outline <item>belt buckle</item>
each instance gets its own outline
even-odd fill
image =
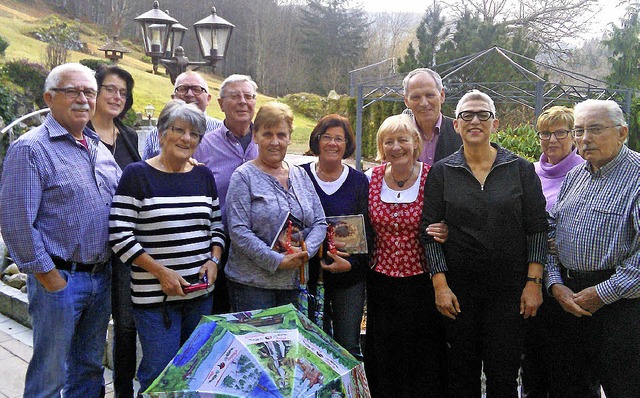
[[[566,268],[565,267],[566,271],[566,275],[568,279],[575,279],[576,277],[576,275],[573,275],[572,277],[572,272],[573,270]]]

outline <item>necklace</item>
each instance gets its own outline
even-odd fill
[[[409,179],[413,176],[415,167],[413,166],[410,174],[406,179],[402,180],[397,180],[393,174],[393,166],[391,166],[391,168],[390,173],[393,180],[397,185],[398,187],[402,188]]]

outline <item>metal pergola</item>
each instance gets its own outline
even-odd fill
[[[622,108],[628,119],[630,113],[632,99],[636,90],[620,87],[608,87],[606,82],[535,60],[499,47],[492,48],[439,65],[430,67],[441,75],[446,94],[445,103],[456,104],[463,94],[472,89],[477,89],[490,95],[496,102],[516,104],[533,110],[536,118],[547,108],[556,105],[571,105],[589,99],[606,99],[616,101]],[[369,67],[361,68],[350,72],[350,95],[356,97],[356,167],[361,168],[362,153],[361,149],[363,113],[366,108],[379,101],[403,101],[402,74],[395,73],[395,62],[392,62],[392,70],[385,76],[371,78],[372,73],[368,71]],[[506,81],[484,82],[473,79],[482,68],[490,67],[496,59],[507,62],[523,79],[519,81]],[[531,62],[541,70],[545,70],[554,74],[561,82],[554,82],[546,80],[538,74],[520,65],[516,60]],[[470,79],[462,82],[459,76],[463,71],[469,74]],[[361,80],[357,76],[367,76]],[[370,66],[379,67],[379,63]]]

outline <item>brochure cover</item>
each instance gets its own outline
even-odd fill
[[[364,225],[364,216],[360,214],[356,215],[336,216],[326,218],[328,228],[327,239],[324,241],[330,251],[333,246],[339,251],[345,252],[351,254],[365,254],[368,252],[366,231]]]
[[[304,225],[300,220],[288,212],[281,225],[271,245],[272,249],[280,253],[293,254],[293,247],[301,247],[303,242],[303,233]]]

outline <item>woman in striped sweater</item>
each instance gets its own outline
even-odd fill
[[[206,117],[199,109],[180,100],[173,100],[166,105],[158,119],[161,153],[156,157],[129,165],[124,171],[114,198],[110,218],[110,242],[116,255],[125,263],[131,264],[131,278],[133,309],[143,353],[138,375],[142,392],[146,389],[173,357],[195,328],[202,315],[209,314],[212,307],[211,291],[218,272],[217,265],[224,246],[224,236],[215,181],[212,173],[206,166],[194,166],[188,162],[205,131]],[[189,285],[200,282],[202,289],[189,292]]]

